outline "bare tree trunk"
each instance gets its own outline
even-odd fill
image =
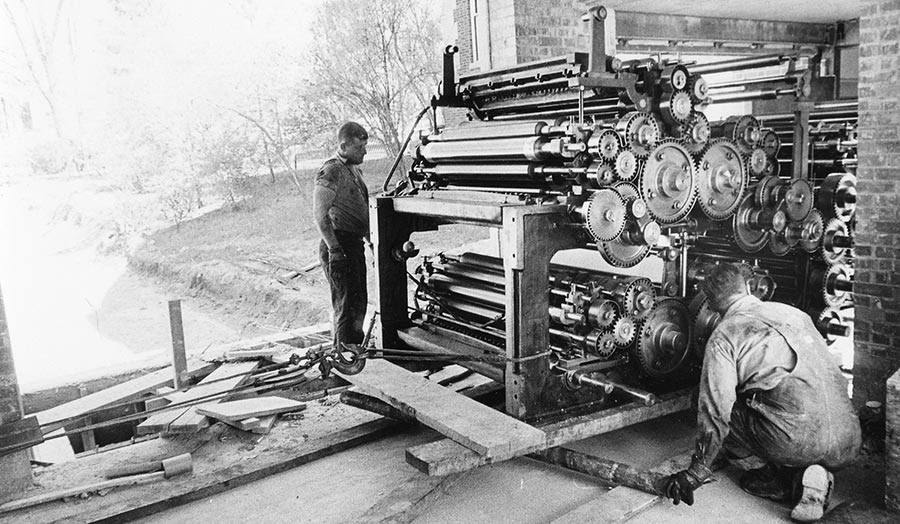
[[[274,143],[274,141],[271,135],[265,127],[257,120],[235,109],[221,106],[217,106],[223,109],[230,111],[247,120],[255,126],[264,134],[266,138]],[[276,152],[283,164],[291,175],[293,183],[298,190],[303,194],[303,189],[299,181],[296,170],[291,165],[289,161],[282,150],[276,151]]]

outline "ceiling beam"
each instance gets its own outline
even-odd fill
[[[834,24],[825,24],[734,19],[615,11],[615,33],[620,42],[655,40],[674,42],[709,42],[718,45],[725,43],[741,43],[761,45],[773,44],[808,47],[830,45],[834,40]]]

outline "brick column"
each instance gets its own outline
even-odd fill
[[[888,509],[900,513],[900,370],[887,381],[886,428],[885,456],[886,464],[885,503]]]
[[[859,202],[857,210],[855,276],[854,294],[855,300],[854,402],[858,407],[868,400],[884,401],[886,379],[900,366],[900,90],[896,89],[900,81],[900,1],[896,0],[869,2],[860,19],[859,138]]]
[[[2,294],[0,289],[0,426],[22,419],[23,415],[17,379],[15,371]],[[7,501],[20,494],[27,487],[32,485],[33,479],[29,459],[26,451],[0,456],[0,503]]]

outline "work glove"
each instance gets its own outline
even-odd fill
[[[664,493],[666,497],[672,499],[674,505],[678,505],[682,501],[689,506],[693,505],[694,501],[694,490],[702,484],[694,475],[687,470],[683,470],[670,476],[664,481]]]

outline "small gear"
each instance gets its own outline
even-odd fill
[[[617,348],[615,341],[615,337],[613,333],[608,331],[603,331],[599,329],[594,329],[585,336],[585,351],[602,358],[609,358],[614,354]]]
[[[618,319],[613,325],[611,331],[613,335],[616,346],[621,347],[626,347],[634,341],[638,325],[637,321],[634,317],[626,315]]]
[[[747,160],[748,167],[751,174],[756,177],[763,176],[765,173],[767,162],[767,157],[765,153],[762,149],[757,147],[752,149],[751,153],[748,155]]]
[[[704,214],[715,220],[722,220],[731,216],[741,203],[748,184],[748,178],[744,162],[736,146],[729,139],[716,139],[706,147],[698,161],[696,173],[698,196],[698,202]]]
[[[664,91],[684,90],[687,86],[690,75],[687,67],[681,64],[665,67],[660,76],[660,83]]]
[[[693,104],[690,95],[684,91],[676,91],[670,94],[664,94],[659,106],[660,113],[664,121],[669,124],[675,126],[685,123],[690,119],[693,109]]]
[[[645,158],[660,140],[662,127],[656,117],[651,113],[636,111],[628,113],[618,120],[616,124],[616,131],[623,136],[626,147],[630,148],[638,158]]]
[[[694,75],[690,77],[688,84],[687,90],[695,103],[704,103],[708,101],[709,93],[708,84],[702,76],[698,75]]]
[[[822,336],[826,339],[829,344],[834,342],[836,336],[852,336],[852,322],[848,322],[842,317],[838,311],[831,307],[827,307],[819,312],[813,311],[811,316],[816,318],[816,326]]]
[[[748,194],[740,204],[733,217],[732,223],[735,243],[744,251],[750,253],[754,253],[763,249],[768,242],[769,238],[766,230],[752,227],[752,223],[751,216],[760,210],[755,204],[754,195]]]
[[[813,208],[813,189],[812,185],[809,181],[802,179],[795,179],[788,183],[788,187],[783,196],[783,203],[785,212],[790,220],[797,221],[804,221]]]
[[[626,218],[626,202],[616,190],[611,188],[604,188],[594,192],[584,205],[583,214],[586,227],[594,239],[601,242],[610,241],[618,237],[622,232]]]
[[[651,245],[645,243],[641,244],[628,243],[621,237],[609,242],[597,242],[597,248],[606,262],[615,267],[624,268],[631,267],[639,263],[650,253]],[[613,186],[626,201],[626,207],[631,207],[638,201],[642,202],[637,189],[634,185],[624,182],[619,182]],[[646,216],[641,220],[649,220]]]
[[[603,129],[594,133],[588,141],[588,152],[599,160],[610,162],[614,162],[624,145],[621,136],[615,131],[611,129]]]
[[[825,177],[817,191],[816,200],[816,206],[826,218],[838,218],[845,222],[850,222],[855,214],[857,194],[856,185],[856,177],[849,173],[833,173]]]
[[[624,149],[619,151],[615,160],[615,170],[618,180],[625,181],[633,180],[637,176],[640,171],[642,164],[641,162],[631,150]]]
[[[604,329],[610,327],[619,317],[621,313],[621,308],[615,301],[607,299],[597,298],[592,301],[588,307],[587,312],[587,316],[588,324],[596,328]]]
[[[759,145],[763,150],[767,157],[775,159],[781,147],[781,140],[777,133],[772,129],[762,129],[761,137],[759,143]]]
[[[813,209],[802,223],[801,237],[799,243],[800,248],[809,253],[814,253],[821,246],[824,230],[824,220],[821,213],[817,210]]]
[[[822,296],[826,304],[834,307],[838,307],[844,304],[850,299],[852,291],[852,279],[848,267],[842,264],[835,264],[828,267],[822,282],[821,289]]]
[[[641,371],[650,377],[662,379],[678,376],[691,352],[691,320],[688,308],[678,299],[667,298],[659,300],[657,306],[643,323],[634,350]]]
[[[777,205],[776,192],[780,186],[784,185],[785,181],[777,177],[765,177],[759,180],[754,193],[754,200],[756,205],[762,207],[771,207]]]
[[[602,188],[613,183],[616,175],[613,167],[605,162],[595,162],[588,167],[586,173],[587,178],[590,182],[591,187],[598,188]]]
[[[674,223],[688,215],[696,200],[696,187],[693,162],[689,152],[675,140],[669,138],[658,145],[647,160],[640,178],[640,193],[647,205],[647,209],[653,218],[664,224]]]
[[[779,257],[787,254],[791,251],[792,246],[789,240],[783,232],[781,233],[771,231],[767,233],[768,235],[768,246],[771,253]]]
[[[847,225],[840,219],[835,218],[828,221],[824,226],[823,237],[821,245],[821,256],[828,264],[834,264],[844,261],[852,243]]]
[[[722,136],[729,138],[735,142],[743,154],[750,154],[751,150],[758,145],[761,135],[761,127],[759,122],[753,115],[741,115],[737,116],[731,116],[724,121],[720,122],[713,126],[713,131],[715,136]]]
[[[628,282],[624,291],[624,309],[625,314],[632,315],[639,320],[645,318],[655,306],[657,295],[656,291],[649,279],[640,277],[632,277]]]
[[[692,153],[698,153],[710,142],[710,125],[708,119],[702,111],[693,111],[689,119],[681,125],[676,127],[674,131],[675,137],[681,139],[682,145]]]
[[[771,176],[778,177],[780,173],[780,163],[777,158],[767,157],[766,164],[762,177],[769,177]]]

